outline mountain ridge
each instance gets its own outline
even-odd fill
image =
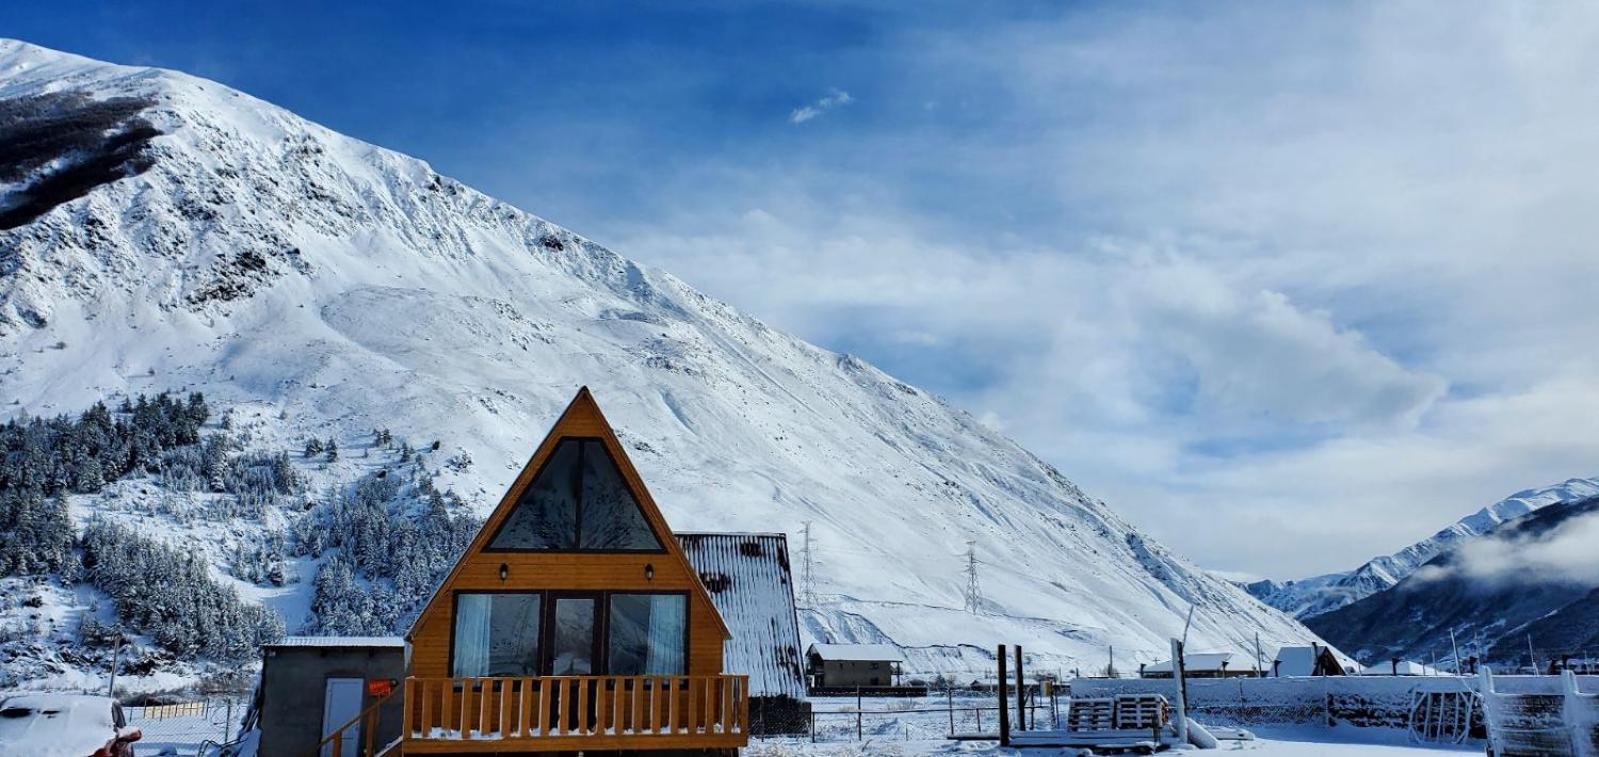
[[[255,98],[186,74],[105,64],[12,41],[0,41],[0,100],[79,92],[94,102],[125,96],[150,102],[137,115],[159,132],[144,149],[150,165],[95,186],[0,234],[0,392],[17,400],[0,414],[72,412],[108,396],[169,386],[278,415],[283,438],[368,436],[372,428],[394,426],[410,438],[433,439],[462,466],[440,466],[439,479],[485,512],[578,385],[591,386],[675,528],[796,531],[813,520],[824,601],[805,624],[816,633],[870,628],[908,648],[1015,641],[1061,664],[1094,659],[1111,644],[1131,659],[1159,657],[1193,603],[1195,646],[1243,649],[1258,630],[1268,644],[1314,640],[1306,628],[1173,555],[1028,451],[961,411],[857,358],[812,346],[576,234],[440,175],[424,162],[332,132]],[[986,599],[980,615],[965,613],[960,555],[968,538],[976,540]],[[28,192],[38,171],[0,185],[0,199]]]
[[[1558,484],[1522,490],[1466,516],[1426,538],[1393,553],[1373,558],[1350,572],[1324,574],[1294,581],[1280,582],[1269,579],[1241,584],[1256,598],[1302,620],[1330,612],[1395,586],[1427,562],[1457,545],[1492,531],[1501,525],[1545,507],[1572,502],[1599,495],[1599,477],[1591,478],[1571,478]]]

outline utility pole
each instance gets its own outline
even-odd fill
[[[114,650],[113,660],[110,673],[107,696],[115,698],[115,684],[117,672],[120,662],[120,657],[125,640],[120,623],[117,627],[117,644]]]
[[[1257,677],[1264,677],[1261,646],[1258,631],[1254,633],[1254,640],[1256,667],[1256,673]]]
[[[1540,675],[1539,670],[1539,666],[1534,652],[1531,634],[1527,633],[1527,638],[1529,654],[1529,662],[1533,670],[1533,675]]]
[[[1114,646],[1110,645],[1108,652],[1108,663],[1106,671],[1106,678],[1118,678],[1114,664]]]
[[[966,574],[967,582],[965,594],[965,611],[974,614],[980,613],[982,602],[982,594],[978,576],[977,561],[975,554],[975,541],[968,541]]]
[[[812,521],[804,521],[802,531],[802,570],[800,604],[807,609],[815,609],[817,604],[814,580],[812,545]]]

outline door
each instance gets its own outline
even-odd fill
[[[550,675],[592,675],[599,671],[598,657],[600,649],[599,596],[592,594],[555,594],[549,608],[550,615],[545,627],[549,629],[549,663],[547,668]]]
[[[324,738],[340,726],[357,717],[362,709],[364,694],[364,678],[330,678],[326,680],[322,734]],[[341,754],[347,756],[358,755],[360,726],[353,726],[344,731],[341,737]],[[332,753],[332,741],[322,746],[321,757],[329,757]]]
[[[586,676],[598,673],[601,669],[599,660],[601,635],[600,596],[595,594],[556,593],[552,595],[545,626],[548,634],[548,673],[557,676]],[[594,691],[587,691],[588,724],[578,722],[579,705],[574,701],[567,704],[568,720],[564,727],[571,729],[588,729],[594,725]],[[574,686],[579,686],[577,682],[560,683],[550,700],[552,722],[559,722],[561,699],[575,696]]]

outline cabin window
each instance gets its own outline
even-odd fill
[[[537,593],[461,593],[456,597],[452,676],[459,677],[538,675],[539,671],[539,648],[542,596]]]
[[[616,593],[609,596],[609,672],[614,675],[638,675],[681,674],[685,672],[686,596],[682,594],[630,594]]]
[[[662,551],[662,547],[608,451],[598,439],[563,438],[536,475],[490,542],[488,549],[506,551]]]

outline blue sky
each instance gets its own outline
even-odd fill
[[[354,136],[427,159],[443,172],[601,241],[824,346],[856,353],[945,396],[1014,436],[1143,527],[1206,566],[1283,577],[1351,567],[1519,489],[1599,472],[1598,256],[1594,255],[1599,16],[1580,6],[1460,7],[1453,3],[1232,4],[1138,3],[476,3],[126,2],[57,1],[0,7],[0,34],[116,62],[167,66],[216,79]]]

